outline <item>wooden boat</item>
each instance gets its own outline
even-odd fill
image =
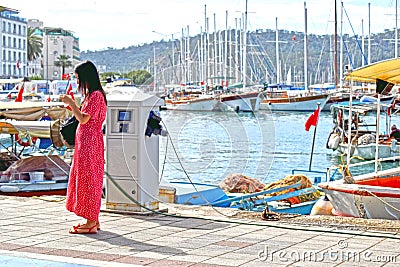
[[[258,212],[262,211],[268,206],[269,210],[280,213],[303,214],[303,215],[310,214],[311,210],[318,199],[319,195],[318,187],[314,186],[303,188],[305,184],[303,180],[296,183],[251,193],[228,193],[222,190],[221,186],[200,183],[180,182],[170,182],[167,186],[175,189],[174,203],[188,205],[197,205],[234,208],[238,209]],[[314,175],[321,176],[321,172],[314,172]],[[320,176],[316,181],[321,181]]]
[[[16,161],[9,166],[6,170],[1,173],[0,186],[0,195],[7,195],[28,197],[32,196],[53,195],[65,195],[68,184],[68,176],[70,167],[59,155],[44,155],[42,156],[30,156]]]
[[[228,109],[228,107],[222,103],[213,96],[205,96],[201,97],[190,97],[174,99],[165,99],[165,109],[169,110],[190,111],[223,111]]]
[[[376,219],[391,219],[400,220],[400,168],[391,169],[353,177],[354,183],[346,183],[346,179],[342,179],[326,183],[320,183],[318,186],[323,190],[334,207],[333,214],[341,216],[346,216]]]
[[[319,186],[325,193],[333,205],[334,211],[337,215],[359,217],[377,219],[400,219],[400,169],[399,167],[381,171],[378,171],[378,161],[386,160],[374,155],[375,170],[372,172],[352,177],[349,168],[356,164],[350,164],[349,156],[343,172],[343,179],[326,183],[320,183]],[[378,100],[381,98],[380,94],[386,90],[386,88],[391,89],[393,85],[400,83],[400,59],[398,58],[372,64],[353,71],[348,73],[346,77],[347,80],[365,82],[376,82],[378,92],[378,84],[382,84],[383,81],[384,88],[379,90]],[[379,107],[380,101],[378,101],[376,106],[377,116],[380,112],[381,108]],[[349,120],[352,121],[352,110],[349,110]],[[355,123],[360,122],[355,117]],[[377,126],[377,131],[379,134],[379,129]],[[392,158],[388,158],[387,160],[392,160]],[[379,123],[379,115],[377,122]]]
[[[176,182],[169,182],[168,186],[175,189],[175,197],[174,201],[178,204],[191,205],[209,205],[216,202],[223,200],[227,200],[228,198],[227,194],[219,187],[220,186],[202,183]],[[219,207],[225,207],[229,206],[230,202],[228,201],[218,205],[212,205]]]
[[[261,103],[260,109],[270,110],[271,111],[314,111],[318,103],[320,103],[320,107],[322,110],[330,96],[328,93],[320,93],[316,94],[306,93],[304,90],[300,91],[290,90],[291,86],[279,84],[275,85],[270,85],[267,90],[263,92],[264,98]]]
[[[64,146],[60,138],[58,129],[52,129],[59,124],[59,119],[64,119],[67,115],[67,110],[63,107],[64,103],[48,102],[0,102],[0,113],[5,119],[0,120],[0,131],[2,135],[12,137],[1,139],[2,152],[0,153],[2,162],[1,166],[0,191],[0,195],[27,196],[56,195],[65,195],[68,183],[69,165],[61,155],[66,150],[54,145]]]
[[[239,111],[250,112],[258,111],[260,109],[260,105],[263,98],[262,94],[260,92],[256,91],[247,91],[249,92],[233,93],[224,93],[219,95],[218,97],[219,101],[228,106],[231,107],[234,111],[239,112]]]
[[[185,86],[180,88],[179,85],[177,91],[172,92],[165,97],[165,105],[163,108],[168,110],[191,111],[224,111],[229,109],[229,107],[219,101],[219,99],[213,94],[208,94],[203,92],[204,88],[200,87],[201,88],[193,87],[195,88]]]

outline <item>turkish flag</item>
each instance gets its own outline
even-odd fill
[[[66,95],[70,95],[73,100],[74,100],[74,95],[72,85],[72,83],[70,83],[66,92]]]
[[[15,98],[15,102],[22,102],[23,99],[24,85],[23,83],[19,91],[16,100]]]
[[[309,131],[310,127],[312,126],[316,126],[318,121],[320,110],[319,106],[310,116],[307,120],[305,124],[305,130],[308,131]]]
[[[72,83],[69,83],[68,90],[67,88],[66,95],[70,95],[73,100],[74,100],[74,94],[72,90]],[[67,109],[71,111],[72,111],[72,108],[69,106],[67,106]]]

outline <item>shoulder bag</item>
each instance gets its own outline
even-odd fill
[[[68,118],[61,124],[60,131],[60,132],[64,139],[68,144],[72,146],[75,145],[75,135],[79,122],[76,118],[77,117],[73,116]]]

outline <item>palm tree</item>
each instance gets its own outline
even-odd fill
[[[33,61],[39,57],[40,57],[42,50],[43,46],[42,37],[38,35],[35,31],[36,31],[36,28],[27,27],[27,57],[28,61]]]
[[[66,55],[60,55],[54,63],[55,66],[63,68],[62,69],[62,76],[64,76],[65,72],[65,68],[68,67],[72,67],[72,61],[70,60],[70,56]]]

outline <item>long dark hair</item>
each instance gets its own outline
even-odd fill
[[[103,88],[102,87],[97,69],[94,64],[90,61],[87,60],[79,64],[75,67],[75,72],[78,76],[79,82],[79,89],[86,94],[84,95],[89,97],[91,93],[98,90],[102,93],[106,104],[107,104],[106,94]]]

